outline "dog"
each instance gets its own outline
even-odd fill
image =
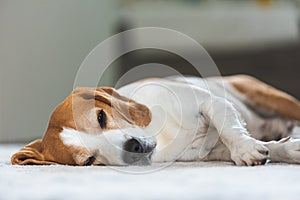
[[[300,119],[300,103],[297,99],[262,82],[253,77],[245,75],[232,75],[234,76],[201,78],[195,77],[181,77],[153,78],[141,80],[124,86],[116,90],[110,87],[84,88],[76,88],[52,113],[47,130],[42,139],[37,139],[14,154],[11,159],[12,164],[25,165],[41,165],[58,164],[88,166],[86,165],[146,165],[155,162],[194,161],[230,161],[240,166],[264,165],[267,161],[275,162],[300,163],[300,139],[291,138],[293,128]]]

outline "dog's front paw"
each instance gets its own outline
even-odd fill
[[[269,151],[267,147],[266,147],[260,142],[252,138],[247,138],[242,141],[240,141],[236,142],[231,150],[231,158],[235,163],[236,165],[243,166],[249,166],[262,165],[266,163],[269,153]]]

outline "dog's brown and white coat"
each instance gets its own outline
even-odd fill
[[[153,162],[189,161],[206,160],[219,160],[232,161],[238,165],[257,165],[264,164],[267,159],[276,162],[300,163],[300,139],[289,139],[295,121],[300,121],[300,105],[299,101],[287,94],[277,90],[251,77],[243,75],[225,77],[216,77],[204,79],[193,77],[171,77],[164,79],[147,79],[127,85],[117,90],[108,87],[90,88],[77,88],[54,110],[44,137],[29,144],[12,156],[12,163],[21,165],[32,164],[109,165],[147,164]]]

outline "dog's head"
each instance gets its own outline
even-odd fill
[[[115,165],[138,164],[148,164],[153,151],[156,145],[154,138],[147,135],[143,128],[149,125],[151,121],[151,114],[149,109],[145,106],[118,94],[113,88],[105,87],[97,88],[77,88],[55,109],[51,116],[47,130],[43,138],[36,140],[29,144],[13,155],[11,160],[13,164],[27,165],[30,164],[53,164],[86,165]]]

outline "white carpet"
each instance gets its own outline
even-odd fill
[[[22,146],[18,145],[0,145],[0,200],[25,199],[131,199],[240,199],[300,199],[300,165],[274,164],[267,164],[266,166],[250,167],[240,167],[234,166],[230,163],[218,162],[176,163],[169,166],[154,164],[156,165],[145,167],[116,167],[112,168],[103,166],[76,167],[56,165],[57,166],[14,166],[10,165],[10,155],[18,150]]]

